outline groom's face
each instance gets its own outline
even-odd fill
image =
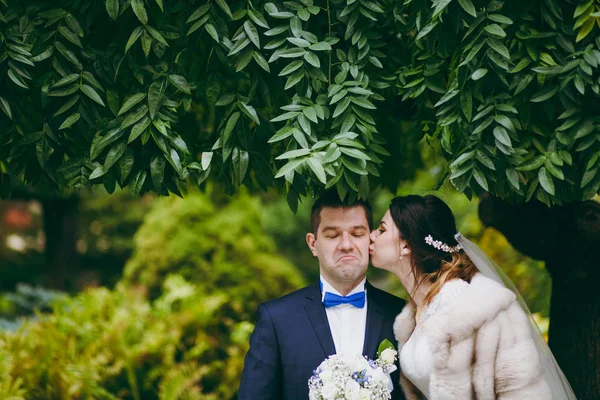
[[[320,223],[316,232],[307,234],[307,242],[311,251],[319,260],[321,274],[332,285],[347,285],[359,282],[365,276],[369,261],[369,226],[365,209],[359,205],[355,207],[337,208],[324,207],[320,213]]]

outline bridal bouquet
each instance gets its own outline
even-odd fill
[[[395,362],[397,353],[390,342],[386,340],[380,345],[377,359],[373,361],[357,354],[335,354],[324,360],[314,372],[308,383],[310,400],[384,400],[391,399],[391,392],[393,387],[389,374],[396,369]]]

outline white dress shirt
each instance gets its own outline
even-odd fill
[[[362,354],[364,345],[366,330],[367,306],[366,292],[365,294],[365,306],[362,308],[358,308],[350,304],[342,304],[332,307],[326,308],[326,312],[337,355],[338,354]],[[322,301],[326,291],[341,296],[341,294],[335,289],[321,276],[320,278],[323,286],[322,291]],[[347,296],[364,291],[366,279],[363,279]]]

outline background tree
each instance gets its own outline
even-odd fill
[[[550,343],[580,398],[598,398],[600,301],[592,295],[599,273],[586,256],[600,242],[598,205],[588,201],[600,190],[599,153],[600,38],[597,34],[599,1],[564,1],[394,0],[259,1],[67,0],[54,2],[0,0],[0,107],[5,114],[0,121],[1,192],[9,194],[12,180],[22,180],[39,188],[58,187],[65,192],[90,184],[102,184],[110,193],[119,185],[135,192],[180,193],[188,180],[200,185],[208,178],[221,182],[229,193],[242,184],[254,187],[283,186],[293,210],[299,198],[335,185],[341,197],[366,196],[379,181],[394,186],[406,171],[380,167],[392,150],[391,165],[414,165],[411,150],[423,134],[449,162],[445,178],[468,196],[482,196],[482,219],[499,228],[521,251],[544,260],[553,278]],[[389,120],[414,119],[418,136],[403,136]]]

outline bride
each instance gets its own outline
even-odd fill
[[[393,199],[377,230],[371,233],[371,264],[396,274],[409,293],[410,301],[396,318],[394,330],[398,342],[401,376],[400,382],[407,399],[521,399],[551,399],[558,400],[576,398],[534,322],[528,309],[512,283],[492,261],[475,245],[457,232],[454,218],[448,206],[437,197],[412,195]]]

